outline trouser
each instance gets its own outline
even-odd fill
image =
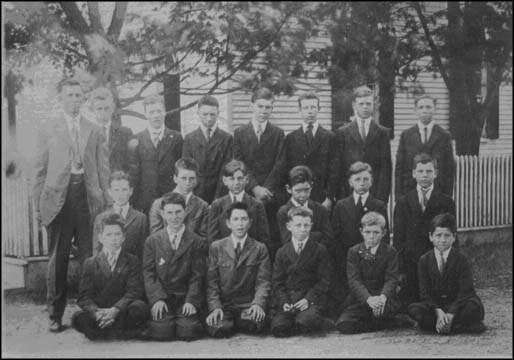
[[[147,304],[141,300],[135,300],[129,304],[126,310],[119,313],[113,325],[103,329],[98,326],[95,315],[88,311],[82,310],[73,314],[72,321],[72,325],[76,330],[85,334],[87,338],[92,340],[103,339],[122,338],[133,330],[137,330],[142,328],[149,316],[149,308]]]
[[[303,334],[317,331],[322,329],[325,321],[324,317],[321,315],[322,309],[315,305],[311,305],[307,310],[295,313],[280,311],[273,316],[271,323],[271,332],[276,337],[285,337],[297,334]]]
[[[268,249],[270,257],[271,263],[274,263],[276,253],[282,245],[280,237],[280,232],[277,219],[277,213],[281,205],[278,203],[278,199],[274,199],[264,203],[267,220],[269,229],[270,239],[270,243]]]
[[[348,306],[343,312],[336,323],[336,327],[341,333],[348,334],[376,331],[384,329],[393,318],[397,309],[397,304],[391,305],[390,303],[386,302],[382,316],[377,318],[373,316],[372,309],[366,304],[353,304]]]
[[[55,218],[47,227],[49,246],[49,256],[47,272],[47,305],[50,319],[60,321],[63,315],[66,304],[67,288],[67,277],[69,260],[72,238],[74,238],[78,249],[77,254],[77,259],[81,265],[85,259],[92,255],[91,229],[91,222],[88,205],[86,189],[83,175],[81,176],[72,175],[64,204],[61,210]]]
[[[165,300],[168,310],[164,312],[163,316],[161,320],[156,320],[150,319],[149,322],[165,322],[172,328],[170,333],[174,334],[173,338],[188,341],[196,340],[202,337],[204,333],[204,328],[203,323],[200,321],[199,308],[196,314],[188,316],[182,315],[182,310],[184,303],[183,298],[177,300],[175,297]]]
[[[263,332],[266,326],[269,321],[267,315],[265,319],[260,322],[255,321],[246,317],[244,313],[249,309],[235,306],[225,306],[223,309],[224,316],[222,321],[213,326],[207,326],[207,330],[210,336],[217,338],[229,337],[231,335],[236,331],[252,334],[259,334]]]
[[[420,300],[419,295],[419,286],[417,264],[417,259],[405,259],[403,263],[403,271],[405,274],[405,280],[401,287],[400,298],[403,304],[406,305]]]
[[[484,312],[483,307],[473,301],[465,301],[458,307],[453,319],[451,331],[455,330],[455,327],[460,325],[467,326],[482,321],[484,317]],[[437,318],[434,307],[428,304],[421,302],[409,304],[408,313],[413,319],[417,321],[421,329],[430,332],[436,332],[436,324]],[[447,308],[442,307],[443,311],[447,312]]]

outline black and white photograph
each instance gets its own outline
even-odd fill
[[[2,1],[2,165],[1,169],[2,315],[2,358],[513,358],[512,245],[513,165],[512,66],[512,2],[502,1],[258,1],[102,2]]]

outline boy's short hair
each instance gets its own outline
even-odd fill
[[[308,167],[304,165],[299,165],[294,167],[289,171],[288,178],[288,185],[291,187],[299,183],[303,183],[305,182],[312,183],[312,176],[313,178],[312,172],[309,167]]]
[[[414,105],[417,106],[418,102],[423,99],[428,99],[432,101],[435,107],[437,103],[437,99],[433,96],[425,93],[426,94],[423,94],[415,96],[414,101]]]
[[[234,172],[240,171],[245,175],[247,175],[248,170],[245,164],[241,161],[233,159],[226,164],[224,165],[222,173],[223,176],[228,177],[232,176],[236,173]]]
[[[109,179],[109,186],[111,186],[113,181],[126,180],[131,188],[133,187],[131,181],[130,177],[126,172],[119,170],[111,173]]]
[[[80,86],[82,90],[82,86],[81,83],[77,80],[75,79],[65,78],[61,80],[60,80],[57,85],[56,88],[59,94],[60,93],[61,93],[63,88],[66,86]]]
[[[244,202],[240,202],[236,201],[237,202],[232,203],[226,211],[225,214],[225,216],[227,220],[231,218],[232,212],[236,209],[243,210],[245,210],[250,219],[250,214],[248,208],[248,204]]]
[[[90,107],[92,108],[94,105],[94,101],[99,100],[103,101],[106,100],[110,101],[110,103],[114,105],[114,99],[112,93],[108,88],[104,87],[99,87],[93,90],[92,90],[89,96]]]
[[[151,94],[153,95],[146,96],[143,101],[144,108],[146,111],[147,106],[153,104],[162,104],[164,107],[164,100],[162,96],[155,94]]]
[[[218,108],[219,108],[219,103],[217,99],[213,96],[209,95],[204,95],[199,99],[197,104],[198,108],[205,105],[208,106],[214,106]]]
[[[125,223],[122,217],[117,213],[113,212],[111,213],[110,213],[106,216],[102,218],[101,219],[99,223],[99,234],[102,234],[104,230],[105,226],[116,225],[118,225],[122,231],[124,233],[124,229]]]
[[[186,200],[184,196],[178,193],[174,192],[170,192],[165,194],[164,194],[161,201],[161,210],[164,210],[165,205],[170,204],[176,204],[181,205],[185,210],[186,206]]]
[[[413,165],[412,170],[416,170],[417,164],[421,163],[422,164],[426,164],[431,162],[433,165],[435,170],[437,170],[437,160],[426,153],[420,153],[416,155],[415,155],[413,159]]]
[[[355,102],[357,98],[364,97],[373,96],[373,90],[368,87],[369,86],[363,85],[354,89],[352,95],[352,102]]]
[[[361,222],[361,228],[364,228],[364,226],[368,226],[379,225],[383,231],[386,227],[386,221],[383,215],[379,213],[374,211],[370,211],[365,214],[364,215],[361,219],[360,224]]]
[[[315,99],[317,100],[318,108],[320,107],[320,100],[318,96],[313,92],[310,92],[302,94],[298,97],[298,104],[300,108],[301,106],[301,102],[304,100],[311,99]]]
[[[178,176],[180,169],[183,169],[193,171],[198,175],[199,167],[198,163],[195,159],[187,157],[184,157],[177,160],[174,165],[174,175]]]
[[[370,173],[371,177],[372,175],[372,166],[367,163],[359,161],[355,161],[350,167],[348,173],[348,179],[353,175],[366,171]]]
[[[288,221],[292,220],[294,216],[309,217],[312,221],[313,217],[313,212],[311,209],[303,207],[304,206],[295,206],[288,210],[287,217],[288,215]]]
[[[265,87],[263,87],[254,91],[251,98],[251,102],[254,103],[258,100],[261,99],[270,100],[274,102],[275,98],[271,90]]]
[[[446,228],[450,230],[452,234],[455,234],[457,231],[456,219],[455,218],[452,214],[448,213],[444,213],[435,216],[430,223],[429,229],[429,233],[432,234],[435,230],[437,227],[442,228]]]

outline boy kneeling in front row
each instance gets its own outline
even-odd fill
[[[476,294],[474,289],[471,268],[467,259],[453,245],[457,231],[455,218],[452,214],[445,213],[436,216],[431,222],[429,236],[434,248],[423,255],[418,262],[418,269],[420,296],[421,302],[411,303],[408,308],[409,315],[418,322],[421,329],[441,334],[458,333],[483,333],[486,329],[482,322],[484,315],[484,308],[480,299]]]
[[[386,222],[384,216],[372,211],[365,214],[361,220],[361,233],[363,237],[363,242],[350,248],[347,257],[347,274],[350,293],[346,303],[347,307],[343,311],[336,324],[337,329],[343,334],[351,334],[381,330],[391,326],[394,315],[398,311],[400,304],[396,296],[396,291],[399,281],[399,274],[397,253],[394,248],[382,240],[386,231]]]
[[[328,253],[324,245],[311,238],[310,234],[312,226],[313,211],[303,207],[292,207],[287,213],[288,219],[286,225],[291,235],[291,239],[279,249],[276,255],[273,272],[273,288],[274,314],[271,325],[271,333],[277,337],[285,337],[297,334],[304,334],[325,328],[327,320],[321,315],[326,306],[327,296],[332,270]]]
[[[84,263],[79,289],[79,296],[76,302],[82,310],[75,313],[72,319],[73,326],[91,340],[138,337],[147,318],[149,313],[148,305],[143,301],[144,288],[138,258],[121,248],[124,241],[124,223],[120,215],[113,213],[102,218],[98,225],[99,236],[98,240],[102,246],[102,250],[96,255],[87,259]]]

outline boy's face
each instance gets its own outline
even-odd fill
[[[201,105],[203,106],[199,107],[197,112],[199,119],[203,126],[207,128],[212,128],[216,122],[219,114],[219,110],[218,107],[214,106],[206,105]]]
[[[230,217],[226,221],[227,226],[237,238],[243,238],[246,234],[251,225],[251,221],[248,214],[247,210],[238,209],[234,209],[232,212]]]
[[[185,209],[179,204],[166,204],[161,211],[161,215],[167,225],[173,229],[179,229],[183,225],[185,217]]]
[[[133,192],[133,188],[130,186],[128,181],[123,179],[123,180],[112,180],[108,190],[109,194],[113,200],[115,205],[120,206],[125,206],[129,201],[129,199]]]
[[[427,188],[433,184],[434,180],[437,176],[436,171],[432,162],[425,163],[427,164],[418,163],[413,171],[412,176],[416,180],[417,184],[423,188]]]
[[[105,225],[102,232],[99,236],[98,240],[102,245],[105,250],[109,252],[116,251],[121,248],[124,240],[124,235],[123,230],[120,226],[116,224],[117,225]]]
[[[291,188],[287,183],[286,188],[289,194],[291,194],[292,198],[297,202],[302,205],[308,201],[312,188],[311,184],[308,182],[304,182],[302,183],[298,183],[294,185]]]
[[[373,109],[373,96],[369,95],[371,96],[360,97],[356,98],[354,102],[352,103],[354,111],[357,116],[362,119],[366,119],[370,117],[372,115]]]
[[[161,128],[164,124],[165,116],[165,109],[164,104],[160,103],[155,103],[146,105],[145,110],[145,115],[149,123],[150,127],[157,129]]]
[[[352,188],[356,193],[360,195],[364,194],[369,191],[372,185],[372,178],[371,174],[367,171],[362,171],[362,172],[355,174],[351,175],[349,181],[349,183]]]
[[[317,117],[319,110],[318,100],[316,99],[303,99],[300,104],[299,110],[302,118],[303,122],[307,124],[315,123],[317,119]]]
[[[447,250],[451,247],[455,240],[455,235],[448,228],[436,227],[433,233],[429,233],[429,237],[435,248],[439,251],[443,252]]]
[[[252,108],[254,115],[254,117],[260,124],[269,120],[273,109],[273,100],[264,99],[260,98],[262,99],[258,99],[253,103],[252,104]]]
[[[176,188],[179,193],[184,194],[188,194],[193,191],[197,183],[197,179],[196,172],[192,170],[184,169],[179,168],[178,175],[174,175],[174,181],[176,184]]]
[[[416,105],[415,110],[419,120],[420,120],[422,124],[427,125],[432,121],[433,116],[435,112],[435,106],[434,102],[430,99],[426,98],[427,99],[420,99]]]
[[[312,220],[310,217],[298,216],[293,216],[293,218],[289,221],[286,224],[287,229],[290,231],[293,238],[299,241],[303,241],[309,236],[312,226]]]
[[[247,175],[243,174],[242,170],[238,170],[231,176],[223,176],[223,182],[227,187],[230,191],[231,193],[236,195],[243,191],[245,189],[248,180]]]
[[[384,235],[384,231],[380,225],[365,225],[360,230],[363,237],[365,246],[368,247],[373,247],[379,244],[379,243],[382,239]]]
[[[114,104],[110,100],[104,99],[106,100],[100,99],[94,99],[92,105],[92,110],[95,116],[98,123],[104,125],[108,124],[111,120],[114,112]]]

